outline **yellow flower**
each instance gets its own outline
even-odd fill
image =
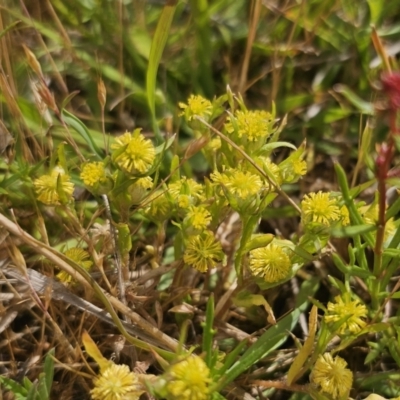
[[[373,203],[373,204],[366,206],[360,208],[360,212],[364,219],[367,224],[376,225],[378,222],[378,218],[379,208],[377,203]],[[384,241],[386,242],[388,238],[389,238],[395,233],[397,229],[395,224],[393,218],[386,221],[385,228]]]
[[[340,211],[336,200],[330,198],[330,194],[319,191],[318,193],[311,193],[305,196],[301,203],[301,207],[304,220],[304,224],[311,222],[319,223],[328,226],[334,221],[338,220],[340,217]]]
[[[201,272],[206,272],[210,268],[212,268],[220,262],[221,262],[224,256],[221,245],[215,238],[213,233],[210,231],[206,231],[199,235],[189,237],[184,255],[183,257],[185,264],[192,266]]]
[[[70,259],[88,271],[93,264],[91,260],[87,260],[89,257],[89,253],[81,248],[74,247],[65,251],[63,254]],[[64,283],[68,283],[72,281],[71,275],[64,271],[62,271],[57,274],[57,278]]]
[[[292,163],[293,170],[296,175],[302,176],[306,174],[307,172],[307,164],[304,160],[298,159]]]
[[[171,381],[167,383],[166,389],[168,393],[168,399],[175,400],[209,400],[209,385],[211,381],[210,372],[206,364],[200,357],[191,355],[184,360],[172,366],[169,373],[171,377]]]
[[[160,191],[155,192],[143,201],[147,206],[145,210],[146,216],[155,222],[162,222],[168,218],[169,218],[173,210],[173,209],[169,201],[164,192],[164,191],[160,190]]]
[[[221,141],[220,137],[215,137],[217,138],[213,138],[206,146],[207,149],[213,152],[215,152],[221,148]]]
[[[341,218],[342,222],[341,221],[342,225],[346,226],[350,224],[350,217],[348,209],[344,204],[340,209]]]
[[[250,264],[249,266],[252,273],[256,276],[262,277],[266,282],[271,283],[277,282],[285,278],[289,275],[291,268],[291,262],[289,257],[281,247],[273,243],[271,243],[265,247],[257,248],[250,252]]]
[[[327,308],[327,312],[324,317],[324,320],[328,323],[334,323],[346,317],[349,317],[341,326],[338,331],[339,334],[344,334],[349,331],[353,334],[357,333],[365,327],[366,323],[363,319],[367,317],[367,310],[366,306],[362,304],[357,300],[351,301],[345,294],[344,299],[340,296],[335,296],[335,303],[329,302]]]
[[[211,179],[216,183],[218,183],[226,187],[231,194],[238,197],[243,200],[252,197],[260,192],[263,184],[259,176],[247,171],[242,171],[234,169],[229,170],[222,174],[218,172],[211,174]]]
[[[50,205],[58,205],[62,203],[64,204],[72,199],[72,194],[74,190],[74,186],[70,179],[68,175],[66,175],[64,169],[58,166],[53,169],[51,173],[47,175],[43,175],[34,181],[34,185],[38,200],[45,204]]]
[[[131,134],[127,132],[123,135],[117,138],[115,143],[111,145],[111,148],[115,150],[112,155],[112,159],[117,163],[120,168],[129,173],[134,174],[144,174],[150,169],[153,164],[155,157],[155,149],[151,141],[146,139],[140,132],[140,129],[137,129]]]
[[[105,172],[104,163],[102,162],[92,162],[84,165],[81,172],[80,177],[85,185],[91,187],[95,186],[99,183],[105,182],[107,180]]]
[[[268,138],[272,133],[272,123],[273,123],[271,114],[265,111],[260,110],[252,111],[247,111],[237,110],[235,113],[235,117],[237,128],[237,133],[239,138],[246,137],[250,141],[255,141],[261,138]],[[232,121],[232,117],[228,117],[228,121],[225,125],[226,131],[231,134],[235,132],[235,126]]]
[[[94,382],[95,386],[90,392],[93,400],[138,400],[144,391],[136,374],[130,371],[127,365],[121,365],[113,364],[103,372]]]
[[[191,206],[187,214],[185,219],[188,225],[193,227],[198,230],[205,229],[211,220],[211,216],[210,212],[203,207],[199,207]]]
[[[168,185],[168,189],[171,196],[175,198],[182,194],[190,196],[200,201],[205,200],[204,193],[204,189],[202,184],[196,182],[193,178],[182,177],[181,179],[171,183]]]
[[[184,111],[179,115],[185,115],[187,121],[191,121],[195,116],[200,116],[198,117],[206,118],[211,115],[212,111],[212,105],[210,101],[206,99],[199,95],[191,95],[188,100],[188,105],[180,102],[179,107]]]
[[[339,399],[348,396],[352,386],[353,378],[353,374],[350,370],[346,368],[347,364],[345,360],[338,356],[337,355],[334,359],[330,353],[326,353],[318,357],[310,377],[312,383],[320,387],[320,390],[330,395],[335,399]]]

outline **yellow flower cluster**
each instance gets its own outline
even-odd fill
[[[334,357],[334,359],[330,353],[326,353],[319,356],[315,364],[310,377],[312,383],[318,386],[321,391],[332,396],[333,400],[347,398],[347,397],[351,389],[353,380],[353,374],[347,367],[346,369],[347,364],[345,360],[338,356]]]
[[[86,186],[93,187],[97,185],[106,181],[107,180],[105,171],[104,162],[92,162],[84,165],[81,172],[80,177]]]
[[[58,205],[62,203],[64,204],[72,199],[72,194],[74,190],[74,186],[70,179],[68,175],[66,175],[64,169],[58,166],[53,169],[51,173],[47,175],[43,175],[34,181],[34,187],[37,195],[37,199],[43,203],[49,205]]]
[[[366,306],[362,304],[357,300],[352,301],[345,296],[344,295],[344,299],[340,296],[335,296],[335,302],[329,302],[327,307],[327,311],[323,319],[328,323],[334,323],[344,318],[348,317],[348,319],[343,323],[339,329],[338,334],[344,334],[347,332],[354,334],[356,334],[365,327],[366,323],[364,319],[367,315],[367,310]]]
[[[310,222],[318,223],[327,226],[331,225],[331,223],[340,219],[341,215],[339,207],[337,202],[335,199],[331,198],[329,193],[324,193],[320,191],[317,193],[311,193],[305,196],[301,204],[302,213],[303,217],[303,222],[305,225]]]
[[[169,374],[171,378],[166,387],[168,395],[168,399],[175,400],[209,400],[209,385],[211,381],[210,372],[206,364],[200,357],[191,355],[184,360],[179,362],[171,367]]]
[[[245,137],[250,141],[255,141],[261,138],[268,138],[272,133],[272,117],[270,113],[261,110],[251,111],[247,111],[237,110],[234,115],[234,121],[232,117],[230,117],[225,125],[225,129],[229,134],[233,134],[237,129],[237,134],[239,138]]]
[[[210,231],[206,231],[201,234],[189,237],[183,257],[185,264],[192,266],[201,272],[205,272],[216,265],[223,260],[224,254],[220,243],[215,239],[214,234]]]
[[[155,149],[151,141],[147,139],[140,133],[140,129],[136,129],[132,134],[127,132],[116,139],[114,144],[110,147],[115,150],[112,155],[113,162],[116,162],[119,167],[126,172],[133,174],[144,174],[151,168],[155,159]]]
[[[179,103],[179,107],[184,111],[179,115],[183,115],[186,117],[187,121],[191,121],[195,116],[200,116],[198,117],[206,118],[211,115],[212,111],[212,105],[210,101],[206,99],[199,95],[191,95],[188,100],[188,104]]]
[[[250,263],[249,267],[253,275],[261,277],[268,283],[274,283],[286,278],[290,274],[291,266],[291,262],[289,257],[285,252],[282,247],[274,243],[271,243],[264,247],[254,249],[250,253]]]
[[[214,183],[218,183],[227,188],[230,193],[235,196],[243,200],[254,196],[259,193],[263,185],[261,178],[257,175],[251,173],[251,172],[234,169],[230,169],[223,173],[215,172],[211,174],[211,178]]]
[[[109,368],[105,369],[98,378],[96,378],[94,383],[95,387],[91,391],[92,400],[138,400],[143,392],[143,390],[136,374],[130,371],[128,365],[123,365],[111,364]]]

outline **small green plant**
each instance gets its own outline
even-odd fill
[[[0,376],[0,385],[6,390],[12,392],[16,400],[49,400],[51,399],[50,395],[53,382],[54,370],[54,356],[55,352],[53,348],[47,354],[45,358],[43,372],[39,373],[38,379],[33,382],[26,377],[23,378],[22,383],[20,383],[4,376]]]

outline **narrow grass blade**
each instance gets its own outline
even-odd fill
[[[153,128],[156,135],[159,136],[158,128],[155,117],[155,96],[157,73],[162,54],[168,38],[170,28],[177,4],[177,0],[167,0],[158,23],[153,39],[150,50],[149,65],[147,70],[146,83],[146,88],[149,106],[153,122]]]

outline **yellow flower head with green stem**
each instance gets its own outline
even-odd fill
[[[118,365],[112,363],[109,367],[102,372],[94,381],[94,388],[90,391],[92,400],[138,400],[144,391],[142,386],[136,374],[130,371],[128,365]]]
[[[153,165],[155,158],[155,149],[151,141],[147,139],[140,133],[141,129],[135,129],[133,134],[127,132],[121,136],[119,136],[111,146],[114,151],[112,154],[112,160],[124,171],[131,174],[139,174],[137,175],[145,174]]]
[[[338,331],[339,334],[345,334],[347,333],[356,334],[366,326],[367,309],[365,305],[361,304],[359,300],[351,300],[349,293],[342,296],[336,296],[334,302],[329,302],[327,306],[327,311],[324,317],[325,323],[332,324],[348,317],[348,318],[340,327]]]
[[[184,220],[183,226],[190,230],[196,230],[201,232],[205,229],[210,222],[212,218],[210,213],[205,207],[199,206],[200,207],[194,206],[190,206]]]
[[[200,202],[205,200],[204,191],[204,186],[197,182],[191,178],[183,177],[176,181],[169,183],[168,188],[169,195],[174,199],[176,199],[177,203],[180,208],[187,209],[192,205],[196,205]]]
[[[273,132],[273,119],[271,114],[265,111],[259,110],[254,111],[242,110],[238,110],[234,113],[234,117],[229,117],[228,121],[225,125],[225,130],[231,135],[237,133],[238,138],[244,138],[251,142],[254,142],[260,139],[267,139]]]
[[[326,226],[330,226],[333,222],[338,221],[341,217],[339,206],[337,200],[333,198],[331,198],[330,193],[324,193],[320,191],[317,193],[310,193],[304,196],[304,198],[301,203],[302,219],[304,226],[306,226],[311,223],[314,223]]]
[[[242,200],[244,200],[252,197],[259,193],[263,185],[260,177],[259,176],[248,171],[243,171],[236,169],[230,169],[223,172],[224,173],[215,172],[211,174],[211,178],[213,182],[221,185],[225,187],[232,195],[237,197]]]
[[[80,177],[85,185],[89,187],[96,187],[99,183],[103,183],[107,181],[104,163],[102,162],[89,162],[91,163],[86,163],[83,167],[81,172]]]
[[[34,187],[37,195],[37,199],[43,203],[49,205],[55,205],[66,204],[72,199],[72,195],[74,190],[74,186],[69,177],[65,172],[63,168],[58,166],[52,170],[50,174],[43,175],[34,181]]]
[[[187,121],[192,121],[195,116],[201,117],[207,120],[210,115],[211,117],[212,109],[212,103],[208,100],[199,95],[191,95],[188,100],[187,104],[179,103],[179,107],[184,111],[179,115],[184,115]]]
[[[185,264],[191,266],[201,272],[205,272],[209,269],[214,267],[223,260],[224,256],[221,245],[215,238],[214,234],[210,231],[205,231],[198,235],[190,236],[187,240],[186,247],[183,258]]]
[[[274,283],[279,281],[288,277],[291,271],[292,264],[290,258],[282,247],[274,243],[271,243],[266,246],[250,251],[250,260],[249,267],[253,275],[263,278],[268,283]]]
[[[338,356],[334,357],[334,359],[329,352],[319,356],[313,368],[310,378],[312,384],[316,385],[319,391],[331,395],[334,400],[348,398],[348,395],[352,387],[353,379],[353,373],[347,368],[347,364],[345,360]]]
[[[169,373],[168,372],[169,381],[166,386],[167,398],[169,400],[209,400],[209,385],[211,382],[210,371],[204,361],[199,357],[191,354],[189,357],[171,366]]]

